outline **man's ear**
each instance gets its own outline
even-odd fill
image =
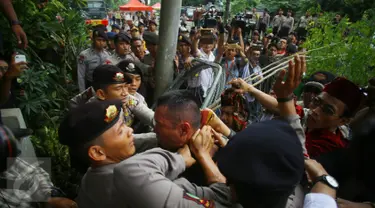
[[[105,100],[106,98],[104,90],[100,89],[99,88],[96,92],[97,97],[101,100]]]
[[[102,161],[106,159],[106,156],[104,151],[100,146],[96,145],[89,147],[88,152],[89,159],[90,158],[95,161]]]
[[[182,122],[182,123],[178,125],[178,129],[181,137],[185,139],[184,140],[188,141],[194,132],[192,134],[192,127],[190,123],[186,122]]]

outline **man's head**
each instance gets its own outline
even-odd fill
[[[284,207],[289,196],[293,191],[296,185],[301,181],[304,171],[304,159],[302,146],[295,131],[287,122],[279,120],[272,120],[253,124],[235,135],[223,149],[217,154],[217,161],[219,169],[227,179],[227,183],[230,185],[235,201],[239,203],[244,207],[268,208],[269,207]]]
[[[305,108],[309,107],[312,100],[323,91],[325,85],[329,83],[335,79],[335,75],[329,72],[323,71],[318,71],[311,75],[307,80],[304,86],[303,91],[303,101]]]
[[[112,27],[112,30],[110,31],[117,33],[119,33],[121,28],[120,27],[119,25],[115,24],[114,24],[110,27]]]
[[[348,123],[358,110],[360,106],[362,99],[362,93],[359,88],[355,84],[344,78],[339,77],[334,80],[330,83],[326,85],[322,93],[314,98],[310,104],[310,114],[308,115],[307,124],[308,129],[323,129],[336,130],[337,127]]]
[[[132,80],[129,86],[128,87],[128,91],[131,95],[135,95],[139,88],[140,88],[142,80],[142,72],[140,68],[135,64],[126,60],[119,62],[117,65],[125,74],[128,77]]]
[[[260,37],[259,31],[255,30],[253,34],[252,39],[254,42],[259,41],[259,37]]]
[[[235,91],[231,88],[225,91],[221,96],[221,113],[220,118],[228,127],[237,132],[238,132],[244,129],[247,125],[249,117],[249,109],[248,104],[246,98],[242,95],[238,93],[234,92]]]
[[[144,39],[146,43],[146,47],[152,56],[152,57],[156,58],[157,51],[159,42],[159,36],[157,34],[147,31],[146,31],[143,36]]]
[[[163,95],[158,99],[154,117],[155,121],[155,125],[154,130],[157,135],[160,147],[171,151],[175,151],[180,148],[184,145],[188,143],[193,135],[200,127],[200,121],[201,119],[200,110],[195,97],[189,91],[183,90],[177,90],[168,92]]]
[[[153,20],[150,20],[149,23],[149,31],[154,32],[155,32],[157,27],[157,23]]]
[[[289,34],[289,39],[291,43],[296,44],[297,44],[298,40],[297,39],[297,34],[293,32]]]
[[[139,29],[138,28],[134,26],[131,30],[131,34],[132,38],[139,38],[140,36]]]
[[[275,57],[277,55],[278,49],[276,44],[271,43],[268,47],[268,55],[272,57]]]
[[[283,15],[283,9],[280,8],[278,11],[279,16],[280,15]]]
[[[90,159],[92,166],[100,166],[120,162],[132,156],[135,152],[134,140],[132,135],[133,130],[125,125],[121,101],[117,100],[109,100],[101,102],[93,102],[85,104],[71,110],[64,119],[60,125],[59,130],[59,141],[63,144],[80,151],[85,152],[85,158],[80,158],[84,160]]]
[[[189,37],[183,35],[179,35],[178,42],[178,49],[179,53],[184,54],[190,54],[191,49],[191,45],[192,43]]]
[[[108,42],[108,44],[107,45],[109,50],[114,50],[115,48],[114,39],[116,35],[116,33],[114,32],[107,32]]]
[[[127,25],[131,27],[132,25],[133,27],[133,20],[130,18],[126,20]]]
[[[335,16],[335,18],[336,22],[340,22],[342,18],[341,14],[339,13],[338,12]]]
[[[145,30],[145,26],[143,22],[140,22],[138,26],[139,32],[141,34],[143,34]]]
[[[236,55],[237,55],[237,51],[239,47],[237,46],[239,46],[237,41],[228,41],[228,45],[227,43],[225,51],[225,56],[227,60],[234,60]]]
[[[280,50],[285,50],[287,46],[287,38],[281,38],[279,42],[279,46]]]
[[[93,32],[93,47],[97,50],[102,51],[100,50],[104,50],[107,45],[108,36],[107,35],[105,31],[101,29],[95,29]]]
[[[143,59],[143,58],[145,55],[145,50],[142,40],[139,38],[132,38],[132,46],[131,48],[133,52],[139,59]]]
[[[200,42],[202,48],[205,53],[208,54],[214,49],[216,40],[217,39],[216,35],[212,34],[213,35],[210,35],[206,37],[201,37]]]
[[[124,100],[128,94],[128,84],[131,83],[131,79],[123,73],[121,69],[116,66],[110,65],[101,65],[94,69],[93,76],[93,87],[96,92],[96,96],[101,100],[106,100],[115,99]]]
[[[289,17],[293,16],[292,15],[292,10],[288,10],[287,15]]]
[[[116,35],[114,39],[114,43],[116,48],[116,53],[121,56],[127,54],[131,52],[130,38],[124,33],[120,33]]]

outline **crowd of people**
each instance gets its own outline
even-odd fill
[[[339,207],[375,208],[375,193],[371,176],[375,171],[367,161],[372,161],[372,149],[375,126],[374,120],[375,80],[370,80],[368,88],[362,89],[348,79],[325,71],[316,72],[307,79],[303,78],[308,70],[304,56],[297,54],[307,33],[308,15],[301,19],[297,33],[293,32],[293,23],[290,11],[285,18],[281,11],[272,21],[273,32],[267,34],[262,28],[270,23],[270,18],[265,22],[260,19],[249,40],[245,38],[241,27],[234,23],[226,25],[218,17],[216,27],[198,26],[188,29],[182,26],[177,39],[177,52],[173,61],[175,78],[194,68],[195,58],[220,64],[225,73],[225,90],[221,96],[221,108],[217,112],[210,109],[199,109],[213,83],[215,74],[211,67],[205,68],[188,78],[180,89],[167,92],[158,98],[154,98],[156,57],[160,38],[157,32],[157,20],[141,18],[135,25],[132,18],[111,25],[111,32],[104,26],[96,26],[90,35],[93,44],[77,57],[77,82],[80,93],[69,101],[70,107],[58,129],[60,143],[69,147],[70,166],[82,174],[81,183],[75,199],[67,199],[64,193],[51,182],[51,176],[40,167],[32,165],[18,157],[18,142],[7,127],[0,125],[1,168],[0,185],[0,207],[31,207],[45,203],[52,207],[237,207],[279,208],[288,207],[324,208]],[[264,79],[261,69],[285,57],[293,57],[282,71],[277,74],[271,91],[264,92],[253,85],[254,80]],[[18,76],[27,64],[12,61],[9,67],[0,61],[2,92],[8,92],[7,81]],[[262,111],[264,116],[257,120],[251,119],[255,111]],[[296,90],[302,82],[303,86],[301,96]],[[244,81],[251,76],[257,77],[251,81]],[[13,158],[12,162],[3,162],[8,158]],[[148,107],[154,104],[155,99],[155,110]],[[7,99],[3,93],[0,98]]]

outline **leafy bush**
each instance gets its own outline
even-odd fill
[[[53,182],[63,190],[70,196],[74,196],[78,182],[76,173],[70,169],[68,153],[67,147],[59,144],[58,139],[57,129],[60,122],[67,109],[67,101],[78,91],[74,81],[76,70],[76,58],[80,52],[88,46],[88,31],[79,10],[72,9],[72,5],[82,5],[84,0],[52,0],[42,3],[38,0],[13,0],[16,13],[23,24],[23,28],[27,35],[29,42],[29,48],[19,52],[26,55],[29,67],[17,80],[17,88],[15,92],[18,102],[18,106],[22,111],[28,127],[34,129],[34,134],[32,140],[36,150],[37,155],[43,157],[51,157],[53,166],[52,175]],[[5,17],[0,17],[0,21],[3,27],[4,46],[6,46],[4,52],[10,54],[16,47],[16,42],[8,23]]]
[[[316,27],[310,29],[310,34],[304,46],[313,52],[308,53],[308,68],[310,73],[320,70],[330,71],[335,74],[346,77],[358,84],[362,85],[367,85],[367,82],[370,78],[375,77],[375,73],[374,69],[375,65],[375,36],[374,19],[362,18],[362,20],[355,22],[350,22],[348,18],[343,18],[338,25],[333,24],[332,21],[335,14],[326,14],[319,19],[316,24]]]
[[[77,191],[81,176],[79,173],[70,168],[70,161],[67,147],[59,143],[58,137],[58,133],[56,128],[50,128],[46,127],[42,129],[35,133],[39,136],[33,136],[32,140],[34,147],[37,152],[39,157],[47,157],[51,158],[52,166],[52,174],[51,176],[55,186],[61,188],[70,198],[74,198]]]

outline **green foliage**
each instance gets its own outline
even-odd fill
[[[197,6],[204,5],[205,3],[205,1],[203,0],[183,0],[182,3],[183,6]]]
[[[73,77],[76,73],[76,58],[80,52],[87,47],[87,30],[84,21],[79,12],[68,8],[59,1],[55,0],[50,1],[41,8],[31,0],[23,1],[14,1],[14,7],[19,17],[24,24],[23,28],[28,37],[29,43],[29,48],[21,52],[27,55],[30,69],[25,71],[18,80],[20,91],[18,98],[22,112],[29,127],[36,129],[46,126],[54,125],[64,113],[66,106],[66,102],[76,91],[76,87],[72,85]],[[15,38],[7,38],[4,45],[9,46],[5,51],[10,52],[15,48]],[[6,28],[4,37],[12,37],[10,28]],[[3,18],[2,25],[8,26],[5,21]]]
[[[320,70],[329,71],[340,76],[344,76],[358,84],[362,85],[366,85],[368,80],[375,76],[374,66],[375,68],[375,43],[374,36],[375,32],[374,23],[374,19],[363,19],[354,23],[349,22],[349,18],[345,18],[337,25],[332,24],[334,13],[326,14],[320,18],[316,24],[316,27],[310,29],[310,34],[304,46],[313,52],[308,53],[308,69],[310,73]]]
[[[34,136],[31,139],[34,147],[37,152],[39,157],[47,157],[51,158],[52,166],[52,181],[54,181],[55,186],[62,188],[65,193],[71,198],[74,198],[77,191],[81,176],[81,175],[69,167],[70,161],[68,149],[66,146],[60,144],[58,138],[58,133],[56,128],[49,128],[45,127],[37,132],[38,137]]]
[[[74,195],[77,182],[75,172],[69,168],[68,148],[60,145],[58,141],[57,128],[59,123],[67,109],[67,101],[77,93],[77,88],[73,80],[76,73],[77,57],[82,50],[88,47],[88,32],[84,20],[81,16],[79,10],[72,9],[84,4],[83,0],[50,0],[48,3],[40,4],[39,0],[13,0],[14,8],[19,18],[23,23],[23,28],[29,40],[29,46],[25,51],[18,50],[19,53],[26,54],[29,68],[17,80],[17,85],[16,94],[18,106],[22,111],[28,127],[34,129],[34,134],[32,140],[36,148],[37,155],[43,157],[51,157],[53,162],[52,178],[54,183],[67,193],[70,197]],[[6,47],[3,52],[10,55],[16,47],[16,42],[8,23],[5,17],[0,16],[0,22],[3,27],[4,45]]]

